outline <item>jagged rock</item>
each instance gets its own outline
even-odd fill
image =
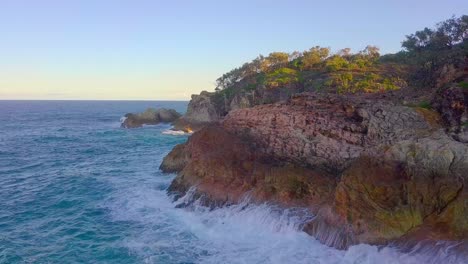
[[[172,123],[173,127],[172,129],[178,131],[183,131],[187,133],[191,133],[197,131],[210,124],[212,123],[210,121],[209,123],[203,122],[194,122],[186,119],[185,116],[183,116]]]
[[[434,98],[432,104],[437,111],[440,112],[443,119],[446,124],[451,127],[458,127],[464,121],[468,121],[468,89],[464,89],[455,85],[448,88],[440,89]]]
[[[160,123],[169,123],[174,121],[181,117],[179,113],[172,109],[167,109],[163,108],[159,109],[148,108],[145,112],[141,113],[133,114],[134,113],[129,113],[125,115],[125,119],[122,123],[121,126],[125,128],[135,128],[140,127],[146,124],[150,125],[154,125]]]
[[[319,167],[333,171],[340,171],[347,167],[349,162],[360,156],[363,152],[381,144],[391,144],[397,141],[429,133],[433,126],[424,116],[410,107],[400,106],[377,100],[371,101],[358,97],[353,98],[336,96],[311,94],[302,94],[292,98],[288,103],[258,106],[253,108],[241,109],[230,112],[223,122],[223,126],[227,131],[252,138],[258,150],[277,159]]]
[[[191,100],[188,105],[186,114],[182,117],[173,122],[173,129],[175,130],[187,132],[191,133],[192,132],[197,131],[206,126],[213,123],[218,121],[222,116],[223,110],[218,107],[214,102],[214,93],[203,91],[198,95],[192,95]]]
[[[178,145],[176,150],[167,155],[169,160],[175,156],[182,157],[182,161],[177,161],[186,164],[184,168],[177,167],[180,172],[169,188],[170,193],[182,195],[192,186],[197,186],[197,191],[204,196],[205,202],[209,205],[215,204],[219,205],[238,202],[246,192],[250,193],[253,199],[260,201],[276,201],[282,204],[308,206],[315,206],[329,199],[336,180],[326,173],[320,173],[303,167],[290,164],[281,164],[268,162],[255,152],[250,143],[228,132],[218,125],[210,125],[193,134],[184,147],[185,156],[173,153],[182,150]],[[162,166],[167,167],[169,162],[165,159]]]
[[[357,243],[387,243],[417,234],[420,239],[438,238],[452,240],[466,239],[468,235],[466,192],[463,185],[468,179],[468,146],[449,137],[443,130],[438,113],[430,110],[404,106],[378,96],[356,96],[322,95],[309,93],[293,96],[288,102],[253,107],[231,111],[219,125],[208,126],[193,134],[183,148],[184,155],[171,154],[170,163],[186,164],[173,169],[180,172],[168,191],[183,195],[192,185],[197,187],[198,197],[204,197],[205,202],[217,205],[237,202],[247,191],[251,196],[253,202],[272,202],[286,206],[302,206],[310,209],[317,217],[305,227],[306,231],[328,245],[344,248]]]
[[[254,97],[250,94],[237,94],[232,100],[230,103],[230,110],[232,110],[246,108],[253,106],[252,102],[251,102],[252,100],[248,99]]]
[[[186,144],[177,144],[171,151],[163,160],[163,161],[159,168],[164,172],[167,173],[177,172],[182,170],[186,165],[188,161],[187,153],[185,149]]]
[[[333,246],[344,247],[358,243],[368,243],[379,244],[394,240],[424,228],[427,233],[423,236],[419,235],[419,240],[434,238],[449,240],[462,240],[468,236],[468,224],[462,223],[468,214],[468,207],[459,201],[468,194],[464,187],[464,183],[468,178],[468,148],[464,145],[451,139],[442,132],[435,135],[417,140],[405,140],[397,143],[379,155],[371,156],[363,156],[356,160],[341,175],[331,207],[319,212],[318,217],[305,228],[312,235],[321,237],[325,242]],[[342,237],[338,239],[332,238],[335,233],[340,233]],[[323,232],[323,226],[327,227],[327,232]],[[451,207],[458,209],[447,209]]]
[[[220,119],[220,114],[216,107],[211,98],[213,94],[205,91],[204,91],[197,95],[192,95],[191,100],[188,106],[187,112],[184,117],[184,119],[191,123],[209,123],[214,122]]]

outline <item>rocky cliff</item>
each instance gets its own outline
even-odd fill
[[[287,101],[291,96],[291,95],[302,91],[301,87],[291,86],[268,89],[265,87],[258,87],[254,90],[250,91],[237,91],[234,93],[229,95],[225,92],[212,92],[202,91],[199,95],[193,94],[187,109],[187,113],[175,122],[174,123],[174,129],[186,131],[191,130],[195,131],[199,130],[205,126],[216,122],[224,118],[230,111],[240,109],[248,108],[257,105],[267,104]]]
[[[169,191],[182,196],[191,186],[196,186],[198,196],[206,203],[214,206],[237,202],[245,193],[250,193],[253,202],[269,201],[285,206],[300,206],[309,208],[316,216],[304,229],[326,244],[341,248],[358,243],[382,244],[402,239],[406,241],[411,238],[465,241],[468,236],[468,193],[464,185],[468,179],[468,145],[459,137],[463,120],[452,126],[446,125],[453,116],[464,116],[449,111],[466,111],[465,104],[444,103],[446,96],[435,97],[433,103],[437,111],[416,107],[403,106],[383,94],[344,96],[329,94],[304,93],[293,96],[286,102],[233,110],[222,120],[213,125],[208,126],[191,136],[187,143],[178,146],[164,159],[161,169],[168,171],[175,171],[179,173]]]
[[[198,95],[192,95],[190,101],[188,105],[186,114],[175,122],[174,123],[174,130],[192,131],[196,131],[208,124],[218,121],[223,115],[222,111],[218,108],[213,100],[214,93],[203,91]]]

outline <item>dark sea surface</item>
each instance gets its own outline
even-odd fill
[[[120,129],[120,119],[126,112],[142,112],[148,107],[160,107],[173,108],[184,114],[188,102],[112,101],[0,101],[0,263],[419,263],[441,263],[441,258],[455,263],[464,263],[445,252],[402,253],[393,248],[359,245],[343,251],[327,247],[299,230],[304,220],[292,211],[282,211],[268,205],[242,205],[212,210],[199,206],[180,210],[165,193],[174,175],[161,174],[158,168],[163,158],[175,145],[186,141],[188,136],[168,134],[169,125],[148,126],[136,129]]]

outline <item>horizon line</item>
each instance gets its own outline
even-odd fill
[[[162,101],[183,102],[187,102],[191,100],[189,99],[183,100],[181,99],[0,99],[0,101]]]

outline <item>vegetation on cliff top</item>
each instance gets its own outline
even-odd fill
[[[303,91],[324,91],[341,93],[374,92],[394,90],[406,87],[439,87],[454,81],[463,70],[464,64],[468,54],[468,16],[464,15],[458,18],[454,17],[437,24],[435,29],[426,28],[407,36],[402,43],[403,50],[395,54],[380,55],[379,48],[369,45],[363,50],[353,54],[348,47],[332,54],[330,48],[317,46],[302,52],[274,52],[266,56],[261,55],[253,60],[225,74],[216,80],[216,92],[226,98],[231,99],[235,94],[252,92],[259,89],[298,88]]]

